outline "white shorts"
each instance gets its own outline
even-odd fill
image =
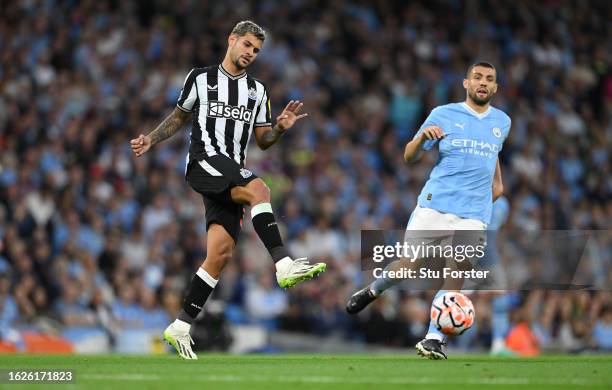
[[[487,224],[475,219],[463,218],[453,214],[440,212],[434,209],[417,206],[413,212],[406,228],[405,237],[406,242],[418,245],[420,243],[435,243],[439,245],[451,245],[458,249],[459,246],[486,247]],[[467,278],[462,288],[480,289],[487,288],[501,289],[506,278],[500,274],[499,266],[493,268],[482,268],[491,271],[485,279],[471,280]],[[475,257],[467,258],[474,269],[480,270],[479,262],[482,257]]]
[[[486,247],[486,231],[487,225],[481,221],[473,219],[463,218],[453,214],[440,212],[434,209],[417,206],[413,212],[407,226],[404,236],[404,241],[412,245],[435,244],[444,247],[450,245],[456,248],[460,246],[464,247],[468,245],[472,247],[481,246]]]
[[[458,230],[469,230],[478,231],[487,229],[487,225],[481,221],[473,219],[463,218],[451,213],[443,213],[430,208],[425,208],[417,205],[410,217],[406,230],[447,230],[451,231]]]

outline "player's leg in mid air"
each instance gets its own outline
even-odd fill
[[[235,243],[234,239],[222,225],[215,223],[210,223],[208,227],[207,240],[207,256],[197,273],[193,276],[184,299],[182,308],[178,315],[176,320],[167,327],[163,334],[165,340],[176,349],[180,357],[190,360],[198,358],[191,348],[194,342],[190,335],[191,326],[197,316],[203,308],[206,301],[216,286],[222,270],[231,258]],[[207,207],[214,208],[208,203]]]
[[[301,282],[311,279],[326,270],[326,263],[311,264],[304,258],[292,259],[283,243],[273,212],[270,201],[270,191],[261,179],[257,178],[242,186],[237,186],[231,189],[232,200],[237,203],[250,205],[252,222],[255,230],[259,237],[266,247],[275,263],[277,281],[280,287],[285,288],[291,287]]]
[[[375,279],[372,283],[353,294],[349,299],[346,306],[346,311],[350,314],[356,314],[360,312],[372,302],[378,298],[383,292],[399,283],[402,279],[388,277],[390,271],[394,271],[402,269],[415,269],[419,267],[417,263],[420,259],[415,262],[408,260],[410,259],[402,258],[391,263],[386,267],[382,277]],[[406,240],[410,240],[409,231],[428,230],[440,229],[440,227],[432,226],[432,222],[435,224],[434,218],[438,213],[433,210],[422,208],[417,206],[411,215],[406,228]],[[377,241],[383,240],[385,237],[379,237]]]
[[[386,276],[381,277],[376,279],[370,284],[353,294],[349,299],[346,305],[346,311],[350,314],[357,314],[367,307],[370,303],[377,299],[383,292],[401,282],[404,279],[390,278]],[[402,259],[393,262],[386,267],[383,275],[387,275],[389,271],[395,271],[404,268],[410,268],[414,265],[408,260]]]

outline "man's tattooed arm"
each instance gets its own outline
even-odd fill
[[[151,140],[151,146],[152,146],[172,136],[185,126],[191,118],[192,114],[184,111],[176,107],[173,112],[167,117],[164,120],[157,128],[148,134]]]
[[[281,136],[287,130],[281,130],[279,126],[275,125],[274,127],[260,127],[256,128],[256,141],[259,147],[264,151],[278,141]]]

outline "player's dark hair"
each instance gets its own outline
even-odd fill
[[[484,61],[478,61],[480,62],[473,63],[467,70],[466,74],[466,78],[468,78],[474,67],[480,66],[481,67],[490,68],[496,71],[496,69],[494,65],[488,62]]]
[[[255,23],[249,20],[245,20],[237,23],[232,30],[231,33],[233,35],[243,36],[249,33],[253,34],[254,36],[262,41],[264,41],[266,37],[266,31]]]

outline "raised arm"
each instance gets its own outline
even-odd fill
[[[300,101],[295,101],[291,100],[277,118],[277,121],[275,127],[265,126],[255,127],[255,137],[257,145],[263,150],[265,150],[277,142],[280,137],[289,129],[294,125],[296,121],[309,115],[306,113],[298,115],[299,112],[303,105]]]
[[[192,112],[186,112],[176,107],[173,112],[163,120],[158,127],[147,135],[140,134],[137,138],[131,140],[130,144],[132,151],[136,154],[137,158],[147,152],[151,147],[164,140],[174,135],[188,123],[192,116]]]
[[[265,150],[271,146],[278,141],[278,140],[284,132],[284,131],[279,128],[278,124],[273,127],[269,126],[265,127],[255,127],[255,136],[256,142],[260,149]]]
[[[422,153],[421,152],[424,143],[428,140],[434,141],[443,138],[445,134],[441,128],[437,126],[428,126],[417,136],[415,137],[409,142],[407,144],[404,151],[404,160],[408,163],[416,162],[420,157]]]

